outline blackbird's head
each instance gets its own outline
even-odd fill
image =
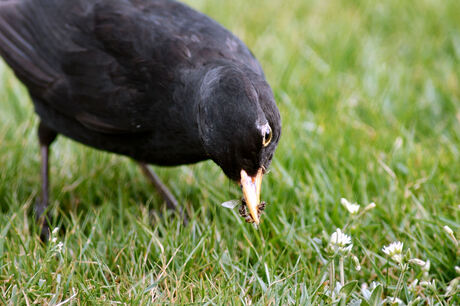
[[[226,65],[213,68],[207,71],[201,84],[198,114],[198,121],[201,140],[205,150],[212,160],[218,164],[229,178],[242,186],[244,199],[255,222],[259,222],[257,208],[260,202],[260,190],[263,175],[269,167],[281,133],[281,121],[279,111],[275,103],[271,88],[263,78],[250,71],[244,71],[238,67]]]

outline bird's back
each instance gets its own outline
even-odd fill
[[[41,94],[49,88],[50,84],[63,77],[72,84],[72,77],[89,76],[95,70],[100,73],[100,68],[112,67],[117,64],[124,68],[135,65],[142,70],[149,68],[160,74],[174,71],[175,66],[185,67],[205,64],[213,59],[224,58],[246,65],[258,73],[263,74],[260,66],[243,43],[229,32],[211,19],[179,2],[162,0],[139,1],[135,0],[76,0],[70,1],[48,0],[37,1],[27,0],[13,0],[0,3],[0,53],[21,79],[31,90]],[[139,78],[143,78],[142,73],[136,69]]]

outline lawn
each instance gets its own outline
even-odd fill
[[[37,120],[27,92],[4,63],[0,65],[0,304],[120,304],[170,303],[185,304],[312,304],[347,303],[376,305],[381,301],[400,303],[459,305],[460,262],[460,166],[460,0],[319,1],[303,0],[280,1],[231,1],[187,0],[191,6],[211,16],[239,36],[251,49],[260,61],[274,91],[283,121],[283,134],[271,168],[262,185],[262,199],[269,203],[258,230],[240,218],[237,211],[221,207],[219,203],[240,197],[240,192],[212,162],[173,168],[154,167],[182,204],[191,221],[184,227],[178,217],[165,211],[163,203],[143,176],[136,164],[127,158],[94,150],[61,137],[52,145],[51,172],[51,203],[57,229],[48,244],[42,244],[31,213],[40,188],[40,158],[36,136]],[[381,248],[395,241],[403,242],[402,253],[386,255]],[[337,228],[350,236],[353,246],[350,252],[346,241],[330,240]],[[361,204],[359,211],[352,215],[340,198]]]

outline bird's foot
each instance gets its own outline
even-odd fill
[[[47,242],[49,239],[50,233],[49,218],[48,214],[45,214],[45,209],[46,211],[47,204],[42,201],[43,200],[38,200],[35,204],[35,217],[40,230],[40,238],[42,242]]]

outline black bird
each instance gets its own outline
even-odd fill
[[[270,164],[281,134],[281,120],[271,89],[258,62],[248,48],[235,36],[212,19],[179,2],[163,0],[8,0],[0,2],[0,54],[27,88],[40,120],[38,131],[42,157],[42,195],[35,212],[39,217],[45,212],[48,202],[48,163],[49,147],[59,133],[94,148],[131,157],[138,162],[170,207],[178,207],[177,202],[146,164],[171,166],[211,159],[220,166],[227,176],[241,185],[245,202],[254,221],[259,222],[257,208],[260,202],[260,186],[263,174]]]

